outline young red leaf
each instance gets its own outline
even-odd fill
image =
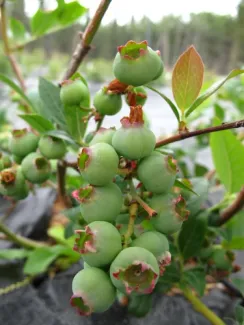
[[[177,104],[179,108],[183,111],[189,107],[195,100],[199,94],[202,86],[204,71],[204,66],[201,58],[199,54],[196,50],[194,46],[191,46],[181,55],[175,65],[173,70],[172,81],[172,88],[174,97]]]

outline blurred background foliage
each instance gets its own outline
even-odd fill
[[[91,51],[81,70],[91,81],[103,82],[112,76],[111,63],[115,55],[117,46],[123,44],[130,39],[139,40],[147,39],[151,47],[161,51],[167,71],[171,70],[178,57],[189,45],[194,44],[204,61],[206,70],[213,74],[222,75],[227,73],[234,67],[240,67],[244,61],[244,1],[241,1],[238,7],[237,16],[223,15],[208,13],[191,14],[189,21],[184,21],[181,17],[171,16],[164,16],[160,22],[155,23],[146,17],[137,22],[132,18],[129,24],[121,26],[114,21],[106,25],[102,25],[95,38],[94,43],[96,50]],[[49,63],[49,69],[42,74],[54,80],[59,77],[71,54],[78,39],[78,32],[83,31],[89,19],[89,10],[83,14],[81,22],[40,37],[42,33],[40,29],[36,31],[37,40],[33,41],[19,51],[19,61],[24,67],[24,71],[29,74],[39,67],[44,67],[47,59]],[[19,44],[23,43],[21,39],[21,26],[17,24],[20,20],[28,34],[35,26],[27,15],[25,6],[27,1],[20,0],[9,3],[9,13],[14,19],[11,24],[12,30],[15,28],[19,35]],[[0,59],[0,73],[10,73],[10,67],[1,50]],[[40,0],[40,9],[45,9],[48,0]],[[14,46],[18,45],[15,34],[15,41]],[[66,27],[63,20],[62,27]],[[161,85],[164,80],[160,80]],[[38,19],[36,23],[38,28]]]

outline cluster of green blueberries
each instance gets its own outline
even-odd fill
[[[130,115],[121,119],[121,128],[117,130],[100,128],[95,134],[87,147],[82,147],[79,153],[77,164],[81,174],[87,185],[75,191],[73,195],[80,205],[82,215],[87,224],[83,229],[77,230],[74,249],[80,253],[84,262],[84,269],[77,273],[73,280],[71,303],[81,315],[89,315],[93,312],[104,312],[113,304],[117,295],[133,296],[149,294],[153,292],[158,280],[171,260],[167,236],[179,231],[183,222],[189,215],[184,198],[180,194],[178,197],[171,192],[178,172],[176,163],[172,156],[165,155],[155,149],[156,139],[152,131],[144,125],[142,108],[147,98],[144,85],[159,77],[163,71],[163,64],[158,51],[153,51],[145,41],[140,43],[129,41],[126,45],[118,48],[113,67],[114,74],[120,85],[128,85],[123,92],[130,107]],[[28,182],[35,184],[43,183],[50,177],[51,169],[49,159],[62,159],[66,152],[66,146],[63,140],[45,135],[41,137],[25,129],[14,131],[10,144],[10,150],[17,165],[12,166],[6,155],[0,159],[0,194],[18,199],[22,199],[28,195]],[[116,114],[122,107],[122,93],[117,90],[105,87],[96,93],[93,103],[100,116]],[[79,79],[63,82],[59,96],[64,105],[70,106],[80,104],[88,94],[87,86]],[[149,194],[145,199],[148,206],[155,214],[149,215],[139,203],[132,235],[126,238],[131,217],[128,211],[131,204],[135,204],[135,196],[142,199],[143,193]],[[125,176],[123,190],[114,181],[119,172],[126,170],[128,166],[133,166]],[[150,230],[142,226],[142,220],[150,222]],[[129,184],[134,189],[134,193],[130,192]]]

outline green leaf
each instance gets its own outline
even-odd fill
[[[25,249],[1,249],[0,252],[0,259],[10,260],[17,259],[22,259],[26,257],[27,257],[30,252],[31,251],[29,251]]]
[[[216,117],[222,121],[223,121],[225,117],[225,113],[224,108],[217,103],[214,104],[214,109]]]
[[[10,28],[12,33],[15,40],[19,41],[23,41],[25,38],[26,32],[24,24],[20,21],[14,18],[10,18]]]
[[[65,5],[61,4],[61,7],[59,3],[59,5],[57,18],[59,23],[64,26],[71,24],[77,20],[79,18],[85,13],[87,12],[87,9],[81,5],[76,1],[72,1],[74,2],[66,3]]]
[[[203,296],[206,284],[205,275],[206,277],[204,269],[200,267],[196,267],[191,269],[190,269],[183,272],[183,283],[185,283],[194,289],[195,289],[197,293],[201,296]]]
[[[58,21],[57,19],[58,13],[56,10],[52,11],[45,11],[38,9],[36,13],[34,15],[31,20],[31,26],[32,34],[36,36],[40,36],[44,34],[49,30],[52,28],[54,28]]]
[[[55,239],[56,242],[65,246],[71,247],[72,248],[74,244],[74,235],[73,238],[66,239],[65,236],[65,228],[61,225],[57,225],[59,226],[54,226],[48,229],[48,236],[54,239]]]
[[[197,196],[199,196],[196,192],[192,190],[192,189],[186,181],[185,183],[185,179],[176,179],[174,185],[176,187],[178,187],[186,190],[196,195]]]
[[[239,192],[242,187],[244,183],[244,147],[241,143],[236,137],[229,129],[224,131],[211,133],[210,138],[210,144],[214,163],[218,176],[228,192],[233,193]],[[214,125],[220,124],[218,119],[216,117],[214,120]]]
[[[72,137],[79,143],[81,143],[87,126],[87,122],[86,122],[82,119],[88,115],[87,111],[82,110],[79,106],[65,106],[64,109],[65,120],[67,125],[68,130]]]
[[[223,246],[228,249],[244,249],[244,211],[241,211],[238,213],[226,223],[225,228],[227,232],[228,236],[228,240],[227,240],[223,242]]]
[[[34,250],[30,253],[28,258],[24,266],[24,270],[23,270],[25,274],[34,275],[42,273],[46,271],[50,265],[61,253],[64,249],[64,247],[62,246],[53,246],[51,247],[41,247]]]
[[[198,254],[202,246],[207,231],[208,219],[208,214],[206,213],[202,213],[195,216],[190,216],[188,220],[184,222],[183,223],[178,239],[178,243],[180,251],[185,260],[186,259],[187,259]]]
[[[20,87],[18,86],[12,81],[7,77],[5,75],[1,74],[0,75],[0,81],[1,81],[6,84],[22,97],[27,104],[32,108],[33,108],[33,104],[29,99],[24,93]]]
[[[44,134],[48,135],[61,139],[62,139],[73,145],[79,146],[77,144],[71,137],[67,132],[60,130],[52,130],[47,132]]]
[[[190,46],[179,58],[176,63],[173,70],[172,77],[172,87],[174,98],[178,106],[182,112],[189,107],[195,100],[199,94],[202,86],[203,81],[204,69],[203,63],[200,55],[196,50],[194,46]]]
[[[231,280],[235,287],[240,291],[243,296],[244,296],[244,280],[243,278],[239,278],[235,277],[237,278],[232,278]]]
[[[82,217],[80,209],[80,206],[78,206],[62,211],[62,215],[63,214],[68,218],[74,222],[78,222]]]
[[[223,85],[224,85],[226,81],[243,73],[244,73],[244,70],[236,69],[234,70],[232,70],[228,76],[224,79],[216,83],[212,86],[204,93],[195,100],[195,101],[189,108],[186,112],[185,116],[187,117],[201,104],[213,94]]]
[[[160,95],[168,104],[171,108],[174,114],[178,121],[179,123],[180,121],[180,117],[179,112],[177,108],[173,102],[166,96],[162,93],[154,88],[150,86],[146,85],[145,88],[146,86],[149,90],[150,89]]]
[[[196,162],[194,169],[195,169],[194,172],[195,176],[198,177],[203,177],[208,171],[208,167],[207,169],[204,165],[198,164]]]
[[[45,109],[44,113],[53,121],[59,124],[64,128],[65,128],[65,123],[63,111],[63,106],[60,99],[60,91],[59,87],[54,85],[50,82],[43,78],[39,78],[39,93],[40,97],[44,104],[43,107]]]
[[[164,293],[170,290],[173,286],[174,284],[179,282],[180,280],[180,271],[177,264],[174,262],[173,262],[168,266],[167,266],[163,276],[160,277],[156,286],[156,291],[159,292]]]
[[[239,305],[235,307],[235,317],[237,321],[238,321],[240,325],[243,325],[244,321],[244,307],[240,305]]]
[[[152,295],[148,294],[149,295],[133,296],[131,295],[129,300],[128,307],[128,312],[132,314],[137,317],[143,317],[151,310],[152,306]]]
[[[41,133],[44,133],[48,131],[53,130],[55,129],[53,124],[51,122],[40,115],[36,114],[22,114],[18,116],[20,117],[24,120],[34,129]]]

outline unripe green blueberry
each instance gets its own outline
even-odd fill
[[[134,87],[130,92],[126,94],[125,98],[126,102],[130,107],[130,97],[133,92],[135,95],[135,99],[136,103],[134,104],[144,106],[146,101],[147,101],[147,93],[144,87],[140,86],[138,87]]]
[[[155,151],[149,156],[144,158],[139,164],[137,170],[137,174],[139,179],[143,184],[148,191],[158,194],[165,193],[169,192],[174,184],[176,177],[177,171],[177,166],[175,161],[172,156],[166,156],[156,151]]]
[[[121,250],[122,248],[121,237],[117,229],[110,223],[102,221],[96,221],[89,224],[82,230],[76,230],[77,237],[75,243],[74,248],[77,252],[81,253],[84,260],[88,264],[93,267],[103,267],[109,265]]]
[[[121,191],[117,185],[113,183],[111,183],[102,187],[95,187],[91,185],[79,189],[73,192],[73,197],[77,199],[80,202],[81,212],[86,222],[89,223],[95,221],[105,221],[113,223],[120,212],[123,202],[123,196]]]
[[[84,102],[86,102],[89,97],[89,91],[87,87],[80,79],[75,79],[77,80],[67,80],[62,83],[62,86],[60,92],[60,98],[64,106],[75,106],[80,105]]]
[[[35,184],[39,184],[44,182],[50,178],[51,174],[51,166],[49,161],[39,153],[31,153],[23,159],[21,165],[23,173],[26,179]]]
[[[153,80],[156,80],[157,79],[163,74],[164,70],[164,65],[162,59],[161,61],[161,65],[159,70],[157,74],[154,78]]]
[[[116,78],[121,82],[130,85],[136,86],[140,86],[148,83],[154,79],[159,75],[162,68],[162,62],[160,57],[160,53],[151,49],[148,45],[146,41],[139,43],[133,41],[129,41],[123,46],[118,47],[118,52],[115,58],[113,65],[113,71]]]
[[[142,107],[140,106],[130,107],[130,117],[124,117],[121,121],[122,127],[116,131],[112,139],[112,144],[115,149],[118,153],[126,158],[134,160],[143,158],[151,154],[155,146],[156,142],[155,136],[152,131],[145,127],[143,123]]]
[[[114,129],[116,128],[110,128],[108,129],[104,128],[100,128],[96,133],[92,140],[91,139],[90,145],[93,145],[97,143],[106,143],[110,145],[112,145],[112,138],[116,130]]]
[[[83,267],[84,269],[91,268],[91,267],[88,263],[84,262],[83,263]]]
[[[105,311],[114,303],[116,296],[116,291],[111,282],[108,275],[102,270],[94,267],[89,268],[85,269],[78,272],[73,279],[72,283],[72,287],[73,295],[70,301],[72,306],[75,307],[79,314],[82,315],[87,316],[94,312],[100,313]]]
[[[171,255],[169,251],[169,244],[167,239],[166,236],[156,231],[149,231],[142,234],[138,237],[139,238],[134,239],[130,245],[132,247],[141,247],[146,249],[152,253],[156,258],[158,262],[160,269],[160,276],[161,274],[161,277],[165,270],[165,266],[169,265],[171,261]]]
[[[182,223],[189,217],[189,212],[186,208],[186,203],[181,194],[178,198],[174,198],[170,195],[165,195],[161,195],[157,195],[153,196],[149,203],[151,208],[155,210],[158,214],[150,220],[152,224],[156,230],[163,233],[167,235],[174,233],[180,230]]]
[[[60,159],[64,156],[66,152],[66,148],[65,144],[63,140],[58,138],[46,135],[43,135],[40,140],[38,146],[40,151],[43,156],[49,159]]]
[[[114,115],[118,113],[122,107],[122,99],[120,94],[117,94],[110,91],[105,87],[104,88],[99,90],[95,95],[93,102],[96,109],[101,115]]]
[[[18,155],[13,155],[13,159],[16,164],[21,164],[21,163],[24,158],[25,157],[16,156]]]
[[[3,170],[0,174],[0,193],[3,195],[13,197],[17,199],[21,199],[25,198],[28,194],[28,189],[21,167],[14,167],[7,169]]]
[[[30,153],[36,151],[38,145],[39,137],[33,133],[28,131],[27,129],[21,129],[19,130],[14,130],[12,133],[12,137],[9,144],[9,148],[12,154],[13,154],[20,157],[24,157]]]
[[[145,249],[140,247],[130,247],[121,251],[111,264],[110,271],[110,276],[113,283],[116,288],[122,292],[129,294],[133,293],[138,294],[148,294],[152,292],[158,280],[159,274],[159,269],[157,261],[155,257],[152,253]]]
[[[111,182],[117,172],[119,160],[118,156],[113,147],[106,143],[97,143],[90,147],[82,148],[79,154],[78,159],[78,166],[80,170],[82,177],[89,183],[96,186],[104,186]]]
[[[10,168],[12,166],[12,162],[9,156],[5,155],[4,156],[1,152],[0,155],[0,171],[5,170],[3,169]]]
[[[219,269],[229,271],[232,269],[232,264],[234,260],[234,254],[230,251],[226,251],[225,249],[219,248],[215,248],[210,258],[218,270]]]

